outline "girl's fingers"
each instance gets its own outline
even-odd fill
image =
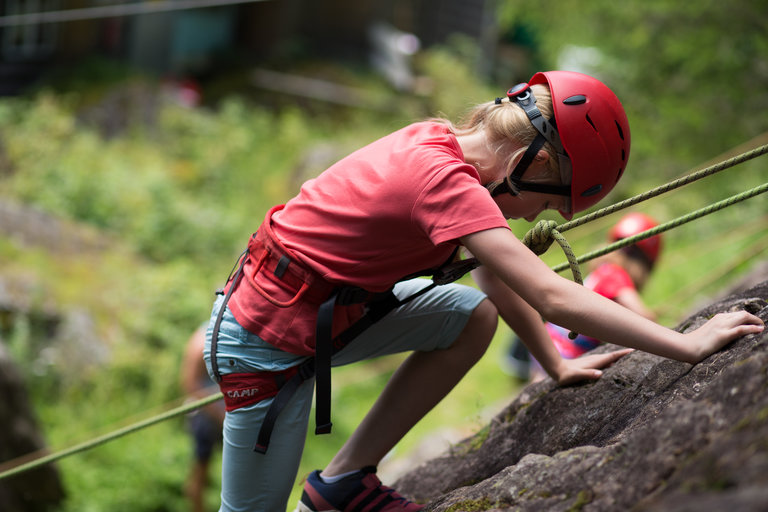
[[[610,356],[612,362],[613,362],[630,353],[634,351],[635,350],[631,348],[627,348],[625,349],[621,349],[605,355]]]
[[[633,349],[623,349],[604,354],[597,354],[579,357],[580,358],[566,360],[571,369],[567,376],[559,380],[559,385],[566,385],[586,380],[595,380],[600,378],[603,373],[601,369],[609,366],[617,360],[633,351]]]
[[[582,367],[587,368],[603,368],[613,363],[633,351],[635,349],[627,348],[628,349],[623,349],[604,354],[597,354],[584,357]]]
[[[745,311],[737,311],[739,312],[721,313],[712,318],[710,321],[715,329],[713,332],[720,332],[723,337],[727,339],[732,340],[745,335],[758,333],[764,331],[764,323],[760,318]]]
[[[758,317],[744,310],[735,312],[722,313],[715,315],[730,321],[733,326],[746,326],[761,327],[757,332],[761,330],[764,325],[763,321]]]

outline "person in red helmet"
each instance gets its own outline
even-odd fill
[[[591,270],[584,280],[584,286],[648,319],[655,320],[656,314],[646,306],[640,294],[642,289],[649,278],[660,255],[662,244],[661,235],[655,235],[607,254],[593,261],[591,265]],[[509,372],[518,378],[539,381],[548,375],[535,359],[531,361],[530,356],[519,337],[514,335],[507,355],[506,364]],[[569,330],[547,321],[546,328],[562,357],[572,359],[579,357],[600,345],[600,340],[580,334],[574,338],[569,337]],[[644,232],[658,226],[656,220],[644,213],[634,212],[622,217],[610,230],[607,237],[609,244]]]
[[[512,234],[506,219],[534,219],[542,210],[553,209],[569,216],[594,204],[612,189],[626,167],[630,144],[629,126],[620,102],[604,83],[583,74],[557,71],[536,74],[529,83],[510,89],[503,98],[476,106],[460,126],[440,118],[408,125],[347,156],[304,185],[296,197],[271,209],[250,240],[234,272],[214,304],[204,354],[210,374],[222,388],[227,411],[224,419],[221,511],[284,511],[297,472],[305,440],[314,386],[316,393],[316,434],[330,431],[330,368],[396,352],[409,352],[357,429],[323,470],[313,471],[307,478],[296,511],[416,511],[423,508],[380,482],[375,466],[413,426],[447,394],[484,353],[495,332],[499,314],[518,333],[548,373],[560,384],[600,378],[601,370],[627,353],[628,349],[571,360],[560,357],[540,319],[544,317],[595,338],[694,363],[741,335],[762,331],[762,321],[746,312],[718,315],[693,333],[682,334],[661,326],[555,273]],[[449,281],[457,276],[454,258],[463,246],[482,264],[472,274],[481,289]],[[432,282],[415,276],[433,275]]]

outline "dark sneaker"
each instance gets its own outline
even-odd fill
[[[392,489],[383,485],[376,475],[376,467],[369,466],[332,484],[324,483],[319,476],[320,470],[313,471],[308,477],[300,500],[294,512],[394,512],[398,511],[411,512],[420,511],[423,507],[407,500]]]

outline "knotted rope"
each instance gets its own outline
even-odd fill
[[[575,255],[570,245],[564,236],[560,233],[559,228],[556,222],[551,220],[542,220],[526,233],[523,239],[523,243],[533,251],[537,256],[545,253],[551,245],[553,241],[557,241],[564,253],[570,266],[574,279],[579,284],[583,284],[582,274],[579,265],[579,260]]]
[[[541,220],[532,229],[527,232],[523,239],[523,243],[533,251],[536,255],[540,255],[546,252],[551,245],[556,240],[565,254],[573,275],[574,281],[581,285],[583,284],[582,276],[578,260],[568,242],[558,229],[558,225],[555,221],[547,220]],[[579,334],[572,330],[568,335],[570,339],[575,339]]]

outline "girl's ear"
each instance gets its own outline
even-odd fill
[[[548,154],[544,149],[538,151],[535,160],[540,163],[546,163],[549,159],[550,158],[549,153]]]

